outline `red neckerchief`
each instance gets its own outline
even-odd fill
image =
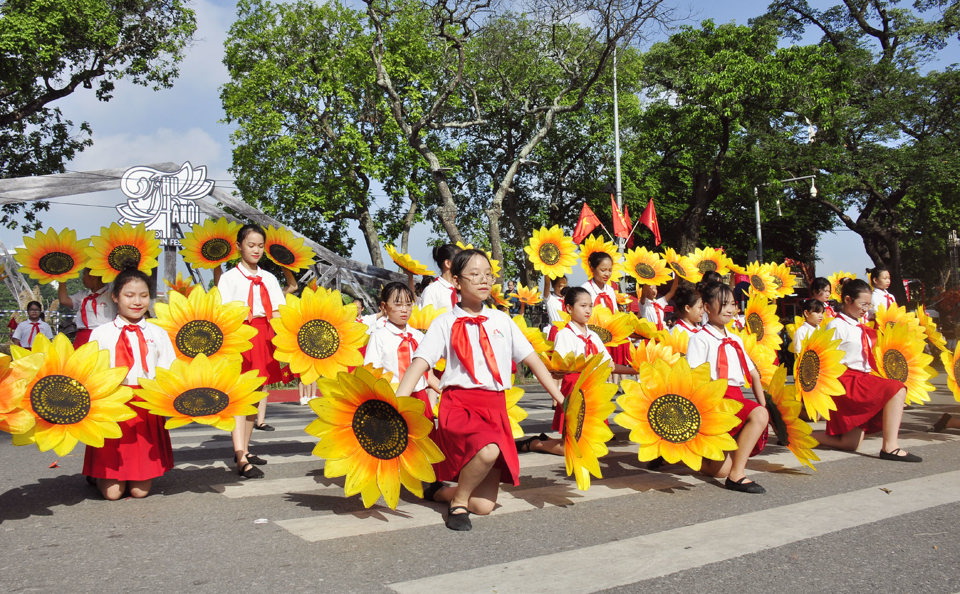
[[[83,299],[80,307],[81,319],[84,325],[88,329],[90,329],[87,316],[86,308],[87,302],[92,302],[93,315],[98,315],[98,304],[97,300],[101,293],[97,292],[93,292]]]
[[[825,313],[829,313],[831,317],[835,318],[837,317],[837,313],[832,306],[827,303],[822,304],[824,305]]]
[[[467,331],[466,324],[477,325],[480,345],[487,366],[496,382],[503,385],[496,359],[486,331],[483,324],[488,318],[481,315],[457,317],[452,327],[451,340],[452,347],[471,378],[476,383],[480,383],[477,379],[474,368],[473,350]]]
[[[852,318],[841,312],[837,318],[851,325],[856,325],[861,331],[861,351],[863,359],[872,369],[877,370],[878,366],[873,353],[873,348],[876,343],[877,335],[876,330],[865,325],[859,322],[854,322]]]
[[[681,326],[691,333],[695,333],[699,331],[701,329],[698,327],[696,328],[688,326],[684,319],[678,319],[676,326],[677,325]]]
[[[402,332],[398,335],[401,341],[398,351],[398,378],[402,378],[406,370],[409,366],[412,360],[412,354],[418,346],[418,343],[409,332]]]
[[[751,385],[751,380],[745,354],[742,348],[738,342],[727,336],[720,337],[715,335],[709,330],[706,325],[700,330],[721,341],[718,352],[717,361],[717,372],[718,378],[730,379],[728,374],[729,368],[726,350],[726,346],[732,346],[736,352],[744,377],[746,385]]]
[[[589,329],[586,335],[581,334],[576,331],[575,327],[571,325],[571,330],[577,338],[578,338],[584,343],[585,347],[585,356],[589,357],[598,353],[599,352],[596,346],[590,338]]]
[[[29,322],[32,326],[30,333],[27,340],[27,344],[26,348],[28,348],[32,345],[33,339],[39,332],[39,322]]]
[[[273,310],[267,287],[263,283],[262,277],[258,275],[254,276],[246,276],[238,265],[237,269],[244,278],[250,281],[247,302],[249,310],[250,310],[248,320],[252,320],[253,316],[254,300],[254,286],[259,287],[261,302],[264,308],[265,316],[267,320],[271,319]]]
[[[452,285],[450,286],[451,298],[451,310],[456,307],[459,301],[458,298],[458,293],[456,288]],[[436,277],[435,281],[440,282],[442,279],[442,277]]]
[[[613,312],[616,312],[616,309],[614,308],[613,301],[609,295],[605,291],[605,287],[599,287],[593,279],[591,282],[594,286],[598,288],[599,292],[597,296],[594,301],[594,306],[601,304],[604,305]]]
[[[141,329],[138,324],[128,324],[121,327],[120,335],[116,344],[115,362],[115,366],[124,366],[129,370],[133,370],[134,357],[128,333],[131,332],[137,335],[142,368],[145,375],[149,375],[147,363],[147,347],[145,339]]]
[[[657,326],[657,330],[664,330],[663,319],[663,314],[664,310],[663,306],[655,301],[652,302],[656,314],[657,320],[656,324]]]

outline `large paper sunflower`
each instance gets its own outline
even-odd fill
[[[827,277],[831,287],[831,292],[830,299],[842,303],[841,289],[842,289],[840,281],[844,279],[856,279],[857,275],[853,273],[841,271],[837,271]]]
[[[258,391],[265,380],[254,370],[241,374],[241,361],[222,358],[213,361],[200,352],[192,361],[175,360],[169,369],[158,368],[155,379],[140,379],[142,389],[138,395],[144,400],[130,403],[160,416],[169,417],[165,424],[166,429],[171,429],[195,422],[212,426],[225,431],[232,431],[235,426],[235,416],[255,415],[257,411],[255,404],[267,396],[266,392]]]
[[[215,268],[237,257],[238,251],[236,240],[238,231],[242,227],[239,223],[228,221],[224,216],[215,220],[207,219],[201,224],[196,224],[182,237],[180,253],[186,262],[195,268],[208,269]]]
[[[960,402],[960,385],[958,385],[958,377],[960,377],[960,342],[953,352],[947,351],[941,353],[940,356],[946,371],[947,377],[947,386],[951,391],[956,401]]]
[[[916,337],[921,334],[920,323],[916,316],[914,316],[907,312],[905,306],[890,305],[892,306],[880,305],[876,311],[873,325],[878,329],[882,330],[895,325],[905,325],[911,327],[912,335]]]
[[[680,277],[692,283],[698,283],[702,278],[702,274],[693,261],[689,256],[679,254],[672,248],[667,248],[664,253],[663,257],[668,267]]]
[[[422,482],[433,482],[436,478],[432,465],[443,460],[444,456],[429,437],[433,424],[424,417],[424,402],[412,397],[396,397],[388,381],[376,378],[362,367],[351,373],[341,372],[333,379],[322,378],[317,385],[324,397],[311,400],[309,404],[318,417],[304,429],[320,440],[313,450],[314,455],[325,459],[324,474],[328,479],[346,475],[345,492],[347,496],[361,494],[364,506],[369,508],[382,496],[389,507],[395,509],[398,503],[401,485],[419,497],[423,496]]]
[[[86,264],[87,258],[85,251],[89,244],[89,240],[77,241],[75,230],[65,229],[58,233],[52,228],[45,233],[39,230],[34,237],[23,237],[24,247],[16,249],[15,258],[20,265],[20,272],[25,273],[42,284],[46,284],[52,281],[62,282],[77,277]]]
[[[769,273],[769,266],[755,261],[747,265],[745,274],[749,277],[750,288],[749,292],[751,296],[758,295],[770,300],[776,299],[777,295],[777,287],[774,281],[774,277]]]
[[[208,293],[198,286],[187,298],[177,292],[168,293],[169,304],[155,303],[156,318],[149,319],[167,333],[175,347],[177,358],[188,361],[202,354],[214,362],[224,358],[241,361],[241,353],[252,348],[252,339],[257,333],[256,329],[244,323],[248,314],[248,308],[240,302],[222,304],[218,288],[214,287]]]
[[[143,224],[122,226],[112,222],[109,227],[102,227],[99,235],[90,238],[92,245],[85,249],[91,274],[100,277],[104,283],[110,283],[127,266],[135,266],[141,271],[149,275],[158,265],[158,258],[161,252],[161,247],[153,232],[147,230]]]
[[[60,456],[66,455],[80,442],[96,447],[102,447],[105,438],[120,438],[122,434],[118,422],[132,418],[136,413],[126,404],[133,396],[132,389],[120,385],[127,373],[126,367],[111,367],[109,351],[99,350],[96,342],[87,343],[75,350],[66,335],[58,334],[52,342],[42,335],[35,337],[31,351],[15,346],[10,347],[15,359],[19,360],[36,353],[44,354],[43,363],[35,376],[27,382],[20,406],[34,417],[35,423],[26,433],[14,435],[13,442],[16,446],[35,443],[41,451],[53,450]]]
[[[923,305],[919,305],[916,310],[916,315],[920,325],[924,332],[925,337],[928,342],[942,352],[947,351],[946,340],[944,336],[938,332],[936,322],[927,314]]]
[[[498,306],[509,308],[512,304],[507,300],[503,293],[503,288],[501,284],[494,284],[491,288],[490,296]]]
[[[428,275],[433,276],[435,273],[410,255],[405,253],[401,253],[392,245],[386,245],[386,251],[395,264],[404,270],[415,275]]]
[[[681,355],[686,355],[689,342],[690,334],[676,327],[669,332],[660,332],[656,334],[654,340],[664,346]]]
[[[534,231],[529,243],[524,249],[535,269],[544,275],[552,279],[569,274],[576,261],[576,245],[570,237],[566,236],[557,224],[550,228],[542,227],[538,230]]]
[[[633,333],[647,340],[659,340],[662,335],[667,332],[664,330],[658,330],[656,324],[648,320],[644,317],[638,316],[632,313],[626,313],[622,315],[628,316],[633,327]]]
[[[553,342],[549,340],[546,335],[539,328],[527,325],[526,321],[523,316],[517,315],[513,317],[513,322],[517,325],[537,353],[546,353],[553,350]]]
[[[667,264],[657,253],[648,250],[643,246],[626,252],[624,263],[624,268],[626,272],[635,278],[638,284],[653,285],[660,285],[671,279]]]
[[[506,411],[510,422],[512,434],[515,440],[521,438],[526,434],[519,424],[528,417],[528,413],[518,404],[525,392],[521,387],[514,386],[504,392],[506,403]]]
[[[436,308],[433,304],[429,304],[424,307],[415,306],[412,311],[408,323],[409,326],[425,333],[429,327],[436,318],[448,311],[447,308]]]
[[[620,254],[615,244],[602,238],[591,235],[582,242],[580,246],[580,251],[581,265],[587,276],[588,280],[593,278],[593,274],[589,264],[590,255],[596,252],[605,253],[610,256],[614,264],[614,273],[609,282],[617,282],[622,271],[621,263],[622,259]]]
[[[502,267],[499,260],[494,259],[491,251],[486,250],[482,250],[486,254],[491,265],[491,272],[495,278],[499,278]],[[459,241],[455,244],[462,250],[475,249],[472,244],[464,244]]]
[[[829,420],[830,412],[837,409],[832,397],[843,395],[846,391],[838,379],[847,368],[841,363],[844,353],[838,348],[842,341],[833,337],[833,330],[817,329],[805,340],[795,358],[794,373],[797,395],[804,404],[808,417],[815,422],[820,415]]]
[[[178,270],[175,280],[172,283],[164,278],[165,284],[171,292],[175,292],[185,296],[187,296],[196,289],[201,288],[201,286],[193,282],[192,278],[184,278]]]
[[[796,276],[792,272],[791,268],[785,263],[770,263],[768,271],[773,278],[773,281],[777,288],[777,297],[785,297],[794,293],[797,280]]]
[[[579,355],[572,352],[562,356],[555,351],[537,353],[549,370],[554,373],[580,373],[586,366],[587,360],[585,356],[581,354]]]
[[[651,364],[659,360],[661,360],[671,365],[676,363],[681,358],[682,354],[673,350],[671,347],[659,342],[652,340],[642,341],[639,346],[630,346],[630,366],[639,371],[642,364]]]
[[[694,470],[700,470],[703,458],[723,461],[726,451],[736,450],[738,444],[728,432],[741,422],[735,415],[743,405],[738,401],[723,399],[727,385],[725,380],[711,380],[709,365],[704,365],[692,370],[685,359],[681,358],[672,366],[662,361],[640,366],[639,381],[625,380],[621,384],[624,392],[616,401],[624,411],[618,414],[613,421],[630,430],[629,439],[639,444],[638,457],[640,461],[650,461],[662,456],[668,463],[683,462]]]
[[[782,445],[788,448],[802,464],[816,471],[812,461],[819,461],[819,457],[811,450],[820,443],[811,436],[812,428],[799,417],[802,406],[800,401],[796,399],[795,386],[786,384],[787,369],[783,366],[779,366],[765,389],[769,408],[775,406],[783,425],[777,435]]]
[[[712,271],[716,272],[722,276],[728,272],[728,268],[726,256],[718,249],[710,247],[696,248],[692,254],[689,254],[693,266],[697,268],[701,274]]]
[[[517,285],[516,292],[509,295],[511,297],[515,297],[522,303],[531,306],[538,304],[542,302],[542,297],[539,291],[535,288],[529,288],[522,285]]]
[[[780,334],[783,326],[776,314],[776,304],[768,302],[766,298],[755,295],[749,299],[744,311],[745,327],[746,332],[754,335],[759,343],[775,352],[779,350],[783,340]]]
[[[295,272],[314,264],[314,254],[312,249],[304,245],[304,239],[296,236],[285,227],[276,228],[271,225],[266,230],[267,235],[263,253],[272,261],[280,266]]]
[[[41,353],[33,353],[14,361],[10,356],[0,353],[0,430],[14,434],[20,434],[28,431],[35,425],[35,417],[21,407],[26,388],[28,382],[34,378],[43,364],[45,356]]]
[[[587,490],[590,486],[590,476],[602,478],[598,458],[609,453],[606,444],[614,435],[605,422],[616,408],[611,398],[617,391],[617,385],[606,382],[611,372],[611,367],[605,363],[601,355],[593,355],[580,375],[572,391],[564,400],[564,425],[562,429],[567,476],[574,475],[579,490]]]
[[[612,312],[604,306],[597,306],[593,308],[587,327],[597,333],[607,347],[617,346],[626,342],[633,331],[634,326],[630,314]]]
[[[923,352],[924,342],[916,338],[913,331],[906,325],[901,324],[878,331],[877,343],[873,352],[879,369],[873,371],[876,375],[897,380],[905,384],[907,391],[906,404],[922,404],[930,400],[929,394],[935,388],[928,380],[935,377],[936,373],[930,365],[934,357]]]
[[[363,357],[358,349],[367,341],[367,326],[356,321],[357,307],[355,303],[343,306],[341,294],[336,291],[324,293],[305,290],[300,299],[288,293],[285,304],[279,306],[279,316],[272,318],[270,322],[276,333],[273,342],[276,347],[275,359],[288,363],[292,372],[300,375],[302,383],[308,384],[316,381],[318,377],[332,378],[349,367],[363,365]]]
[[[761,382],[765,384],[772,380],[774,374],[777,366],[775,362],[777,358],[777,353],[757,341],[756,336],[745,332],[738,333],[744,344],[744,349],[746,357],[753,361],[761,378]]]

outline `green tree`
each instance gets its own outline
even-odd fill
[[[76,127],[54,103],[82,88],[93,90],[100,101],[112,99],[116,81],[124,77],[135,83],[156,88],[171,87],[178,73],[177,66],[196,27],[194,13],[179,0],[6,0],[0,4],[0,177],[30,176],[62,172],[64,164],[92,143],[90,126],[85,122]],[[46,203],[36,203],[24,211],[21,205],[4,205],[0,224],[30,232],[39,226],[35,213],[47,208]]]

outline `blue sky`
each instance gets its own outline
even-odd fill
[[[197,12],[198,32],[181,67],[181,75],[173,88],[158,92],[120,81],[113,99],[107,103],[97,101],[93,93],[81,89],[58,104],[67,118],[75,122],[88,121],[94,130],[94,144],[66,166],[71,171],[121,168],[152,163],[191,161],[194,166],[205,165],[208,169],[208,178],[216,181],[218,187],[228,190],[234,187],[228,171],[231,162],[230,127],[220,122],[223,116],[218,89],[229,78],[221,61],[226,33],[235,16],[235,1],[195,0],[191,5]],[[72,227],[83,237],[96,234],[101,226],[118,219],[114,206],[126,201],[119,190],[55,199],[44,219],[47,225],[55,228]],[[861,274],[870,263],[858,237],[850,231],[840,230],[823,236],[820,244],[818,270],[822,275],[839,269]],[[676,17],[686,17],[684,23],[695,24],[706,17],[721,22],[743,23],[766,10],[767,1],[678,0]],[[411,253],[422,261],[428,262],[430,230],[411,235]],[[21,233],[3,229],[0,238],[9,248],[22,244]],[[355,232],[357,241],[352,258],[364,262],[370,260],[359,234]],[[943,56],[944,64],[959,61],[955,43]],[[831,5],[835,2],[813,2],[814,6]],[[578,213],[571,213],[571,227]],[[393,268],[385,252],[383,258]],[[743,223],[753,227],[751,220]]]

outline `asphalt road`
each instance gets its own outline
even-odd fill
[[[172,431],[176,468],[156,482],[154,493],[142,500],[104,501],[81,477],[83,446],[63,458],[28,447],[13,447],[7,434],[0,436],[0,588],[8,592],[183,592],[393,592],[809,592],[813,591],[960,592],[960,430],[938,434],[925,431],[944,412],[960,413],[940,374],[932,403],[907,411],[902,434],[904,448],[925,457],[919,465],[878,460],[879,438],[868,438],[858,454],[821,450],[817,473],[802,467],[786,449],[772,444],[748,465],[749,474],[768,489],[765,495],[736,494],[677,465],[652,473],[636,457],[636,448],[617,425],[610,454],[600,461],[604,477],[583,493],[565,473],[562,457],[521,454],[521,485],[507,489],[493,515],[474,519],[471,533],[455,533],[444,528],[441,504],[426,504],[405,492],[396,511],[379,505],[365,510],[359,497],[345,498],[342,479],[324,479],[321,461],[310,454],[315,439],[302,431],[314,413],[296,404],[270,404],[268,420],[278,431],[255,433],[254,451],[268,460],[265,479],[244,481],[234,473],[229,434],[194,425]],[[551,413],[545,393],[531,390],[520,403],[531,413],[523,426],[530,434],[548,430]]]

